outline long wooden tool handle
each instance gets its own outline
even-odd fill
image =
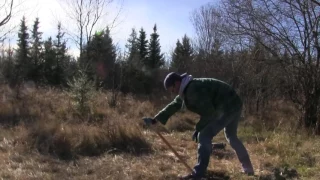
[[[176,156],[184,165],[190,172],[191,173],[193,173],[193,170],[192,169],[180,156],[174,149],[166,139],[156,130],[156,132],[158,135],[164,142],[172,151]]]

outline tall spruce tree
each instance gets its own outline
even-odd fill
[[[56,40],[54,41],[55,55],[55,66],[53,75],[54,77],[55,84],[66,84],[66,69],[70,58],[67,54],[66,40],[64,40],[64,36],[65,34],[63,31],[62,33],[61,24],[59,21],[57,28],[58,31],[56,36]]]
[[[43,60],[41,50],[42,52],[42,44],[43,46],[42,37],[42,32],[39,32],[39,27],[40,21],[39,23],[39,18],[36,18],[36,20],[34,22],[33,28],[31,32],[31,44],[30,55],[32,64],[31,65],[32,68],[30,74],[30,78],[36,81],[37,82],[39,82],[42,76],[42,70]]]
[[[91,64],[90,63],[90,68],[89,77],[95,80],[95,82],[98,87],[99,80],[104,80],[102,81],[106,84],[104,85],[109,85],[113,82],[116,57],[116,49],[113,43],[113,41],[110,35],[110,31],[108,27],[105,31],[96,32],[90,43],[87,46],[86,51],[88,51],[87,55],[89,55],[88,59]],[[96,73],[101,73],[99,74]]]
[[[132,31],[126,45],[127,51],[127,62],[131,65],[135,66],[136,67],[141,67],[141,64],[139,56],[138,41],[137,33],[135,29],[133,28],[132,27]]]
[[[44,48],[43,55],[44,59],[43,72],[45,79],[45,83],[52,84],[50,85],[55,85],[56,83],[54,76],[54,70],[55,66],[56,54],[53,43],[52,38],[53,37],[49,37],[44,43]]]
[[[28,29],[26,23],[26,19],[23,15],[23,17],[20,24],[20,28],[18,34],[18,38],[16,58],[17,58],[16,65],[16,75],[15,79],[16,83],[20,83],[25,79],[26,79],[29,74],[31,67],[30,59],[29,44],[29,36]]]
[[[176,43],[176,46],[174,50],[171,55],[171,60],[170,67],[179,72],[181,72],[181,69],[185,69],[185,64],[182,53],[183,50],[182,45],[179,39],[178,39]]]
[[[122,72],[121,78],[122,76],[121,82],[122,80],[121,87],[121,91],[124,92],[142,93],[144,94],[148,93],[149,90],[150,93],[149,82],[152,81],[148,75],[144,72],[143,64],[143,60],[147,58],[148,50],[147,51],[148,42],[146,39],[146,32],[145,32],[142,27],[139,32],[139,37],[137,37],[137,32],[133,28],[127,43],[126,46],[127,50],[128,48],[127,61],[123,63],[122,64]]]
[[[3,55],[1,56],[0,57],[0,77],[1,75],[3,79],[3,80],[7,82],[11,83],[13,79],[15,74],[14,73],[14,62],[13,53],[13,49],[10,43],[8,49],[3,49],[1,53]],[[1,80],[1,77],[0,78]]]
[[[148,51],[148,40],[146,39],[147,37],[146,38],[146,33],[142,27],[139,32],[139,38],[137,40],[138,52],[140,56],[140,58],[139,56],[141,62],[143,62],[147,59]]]
[[[161,47],[159,41],[159,35],[157,32],[157,27],[155,23],[153,30],[153,32],[150,36],[150,40],[148,46],[148,57],[145,59],[144,64],[148,69],[153,70],[158,69],[162,66],[164,65],[164,56],[161,52]]]
[[[192,61],[194,55],[194,51],[192,47],[190,42],[190,38],[186,35],[184,35],[182,39],[182,43],[181,44],[180,40],[177,40],[176,46],[173,53],[172,54],[171,68],[172,68],[181,73],[188,71],[190,69]]]

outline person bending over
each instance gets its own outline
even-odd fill
[[[220,80],[212,78],[194,78],[186,73],[181,75],[175,72],[170,72],[164,80],[164,88],[168,91],[177,95],[173,101],[164,108],[153,118],[144,118],[145,123],[149,125],[155,124],[159,122],[165,125],[170,117],[183,107],[185,107],[192,112],[193,112],[201,116],[195,127],[195,131],[193,134],[193,139],[198,143],[197,158],[197,163],[193,169],[193,173],[180,177],[182,179],[200,179],[205,176],[209,162],[212,149],[212,140],[223,128],[226,139],[234,150],[243,168],[243,173],[250,175],[254,175],[253,167],[248,153],[242,142],[238,139],[237,134],[238,125],[241,115],[243,105],[242,101],[233,88],[226,83]]]

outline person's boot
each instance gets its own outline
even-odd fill
[[[242,171],[242,173],[248,176],[255,176],[254,171]]]
[[[203,178],[199,176],[197,176],[193,173],[192,173],[184,176],[179,177],[180,180],[200,180]]]
[[[244,173],[250,176],[254,175],[254,172],[252,164],[248,156],[246,159],[246,161],[242,160],[242,164],[243,172]]]

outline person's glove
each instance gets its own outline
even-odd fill
[[[144,123],[148,126],[155,124],[156,124],[157,121],[155,119],[151,118],[143,118]]]
[[[196,142],[198,142],[198,133],[200,132],[196,131],[195,131],[192,136],[192,140]]]

